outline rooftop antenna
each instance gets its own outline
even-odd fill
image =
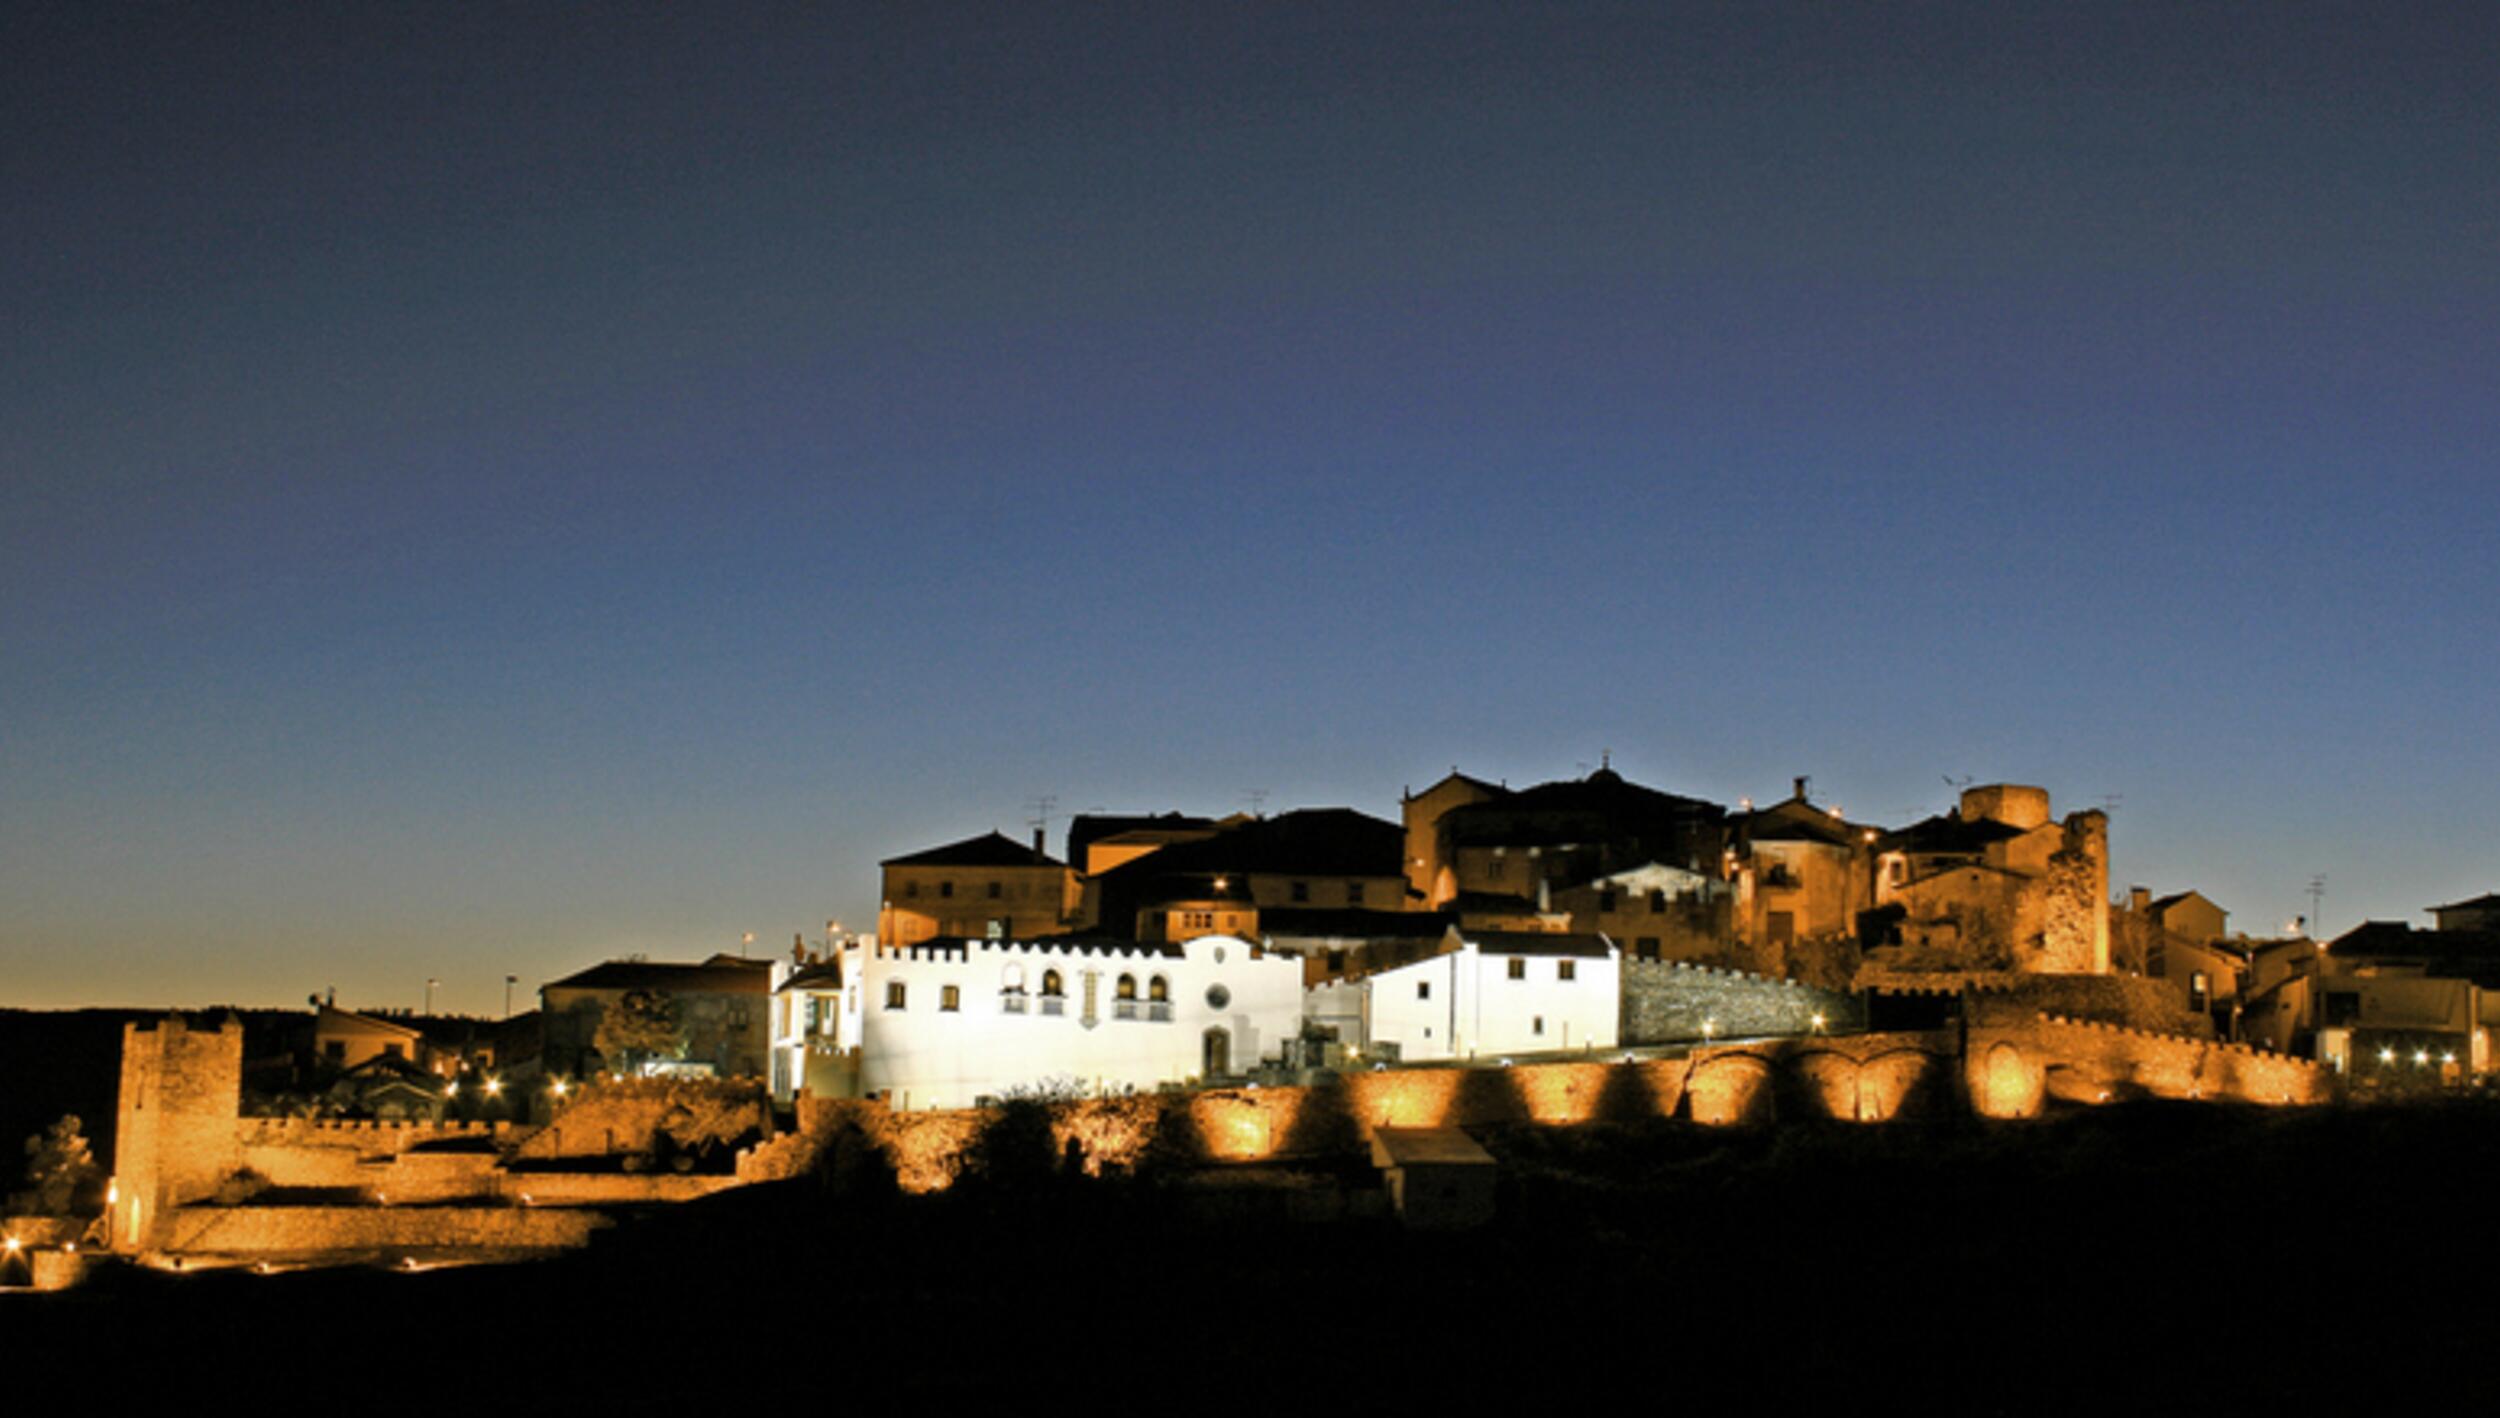
[[[1026,825],[1040,831],[1046,838],[1051,818],[1056,808],[1057,800],[1055,795],[1045,794],[1027,801],[1027,810],[1030,815]]]
[[[2322,916],[2320,906],[2326,887],[2326,874],[2320,872],[2311,874],[2306,890],[2310,903],[2308,927],[2312,939],[2322,938]]]
[[[2097,798],[2105,815],[2113,815],[2123,800],[2123,794],[2104,794]]]
[[[1263,817],[1264,802],[1270,793],[1264,788],[1253,788],[1244,793],[1253,817]]]

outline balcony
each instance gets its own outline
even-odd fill
[[[1113,1019],[1118,1020],[1135,1020],[1140,1017],[1139,1002],[1133,999],[1114,999],[1113,1004]]]
[[[1158,1000],[1149,1002],[1147,1018],[1151,1021],[1160,1022],[1170,1022],[1173,1018],[1171,1002]]]
[[[1046,995],[1039,998],[1040,1013],[1047,1016],[1061,1016],[1065,1014],[1066,1001],[1064,996]]]
[[[1001,995],[1001,1007],[1003,1012],[1008,1013],[1021,1014],[1026,1012],[1027,1006],[1026,996],[1020,992],[1006,992]]]

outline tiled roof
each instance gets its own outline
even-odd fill
[[[1035,849],[1029,842],[1019,842],[994,830],[989,833],[915,853],[884,860],[880,867],[913,866],[1006,867],[1056,867],[1065,865]]]
[[[1953,813],[1930,818],[1888,834],[1880,844],[1884,849],[1919,854],[1976,853],[2003,841],[2025,835],[2025,830],[1989,818],[1970,822]]]
[[[542,989],[630,990],[644,989],[674,993],[767,993],[771,979],[771,962],[763,961],[744,962],[717,960],[700,964],[630,961],[609,961],[545,985]]]
[[[1404,832],[1400,826],[1344,807],[1299,810],[1245,822],[1205,839],[1176,843],[1103,873],[1103,878],[1136,883],[1166,875],[1221,874],[1402,877],[1404,872]]]
[[[779,987],[781,991],[807,989],[838,990],[842,984],[840,962],[838,958],[811,963],[798,970]]]
[[[1445,933],[1450,923],[1448,916],[1436,912],[1302,907],[1271,907],[1260,911],[1260,931],[1272,937],[1357,940],[1410,937],[1437,937]]]

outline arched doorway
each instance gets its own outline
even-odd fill
[[[1230,1075],[1230,1038],[1228,1030],[1220,1026],[1207,1028],[1202,1039],[1202,1077],[1210,1081]]]

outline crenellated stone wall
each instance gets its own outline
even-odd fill
[[[1739,1038],[1846,1032],[1866,1027],[1863,997],[1751,972],[1674,962],[1626,960],[1622,966],[1621,1040],[1627,1045],[1672,1043],[1717,1038]]]

